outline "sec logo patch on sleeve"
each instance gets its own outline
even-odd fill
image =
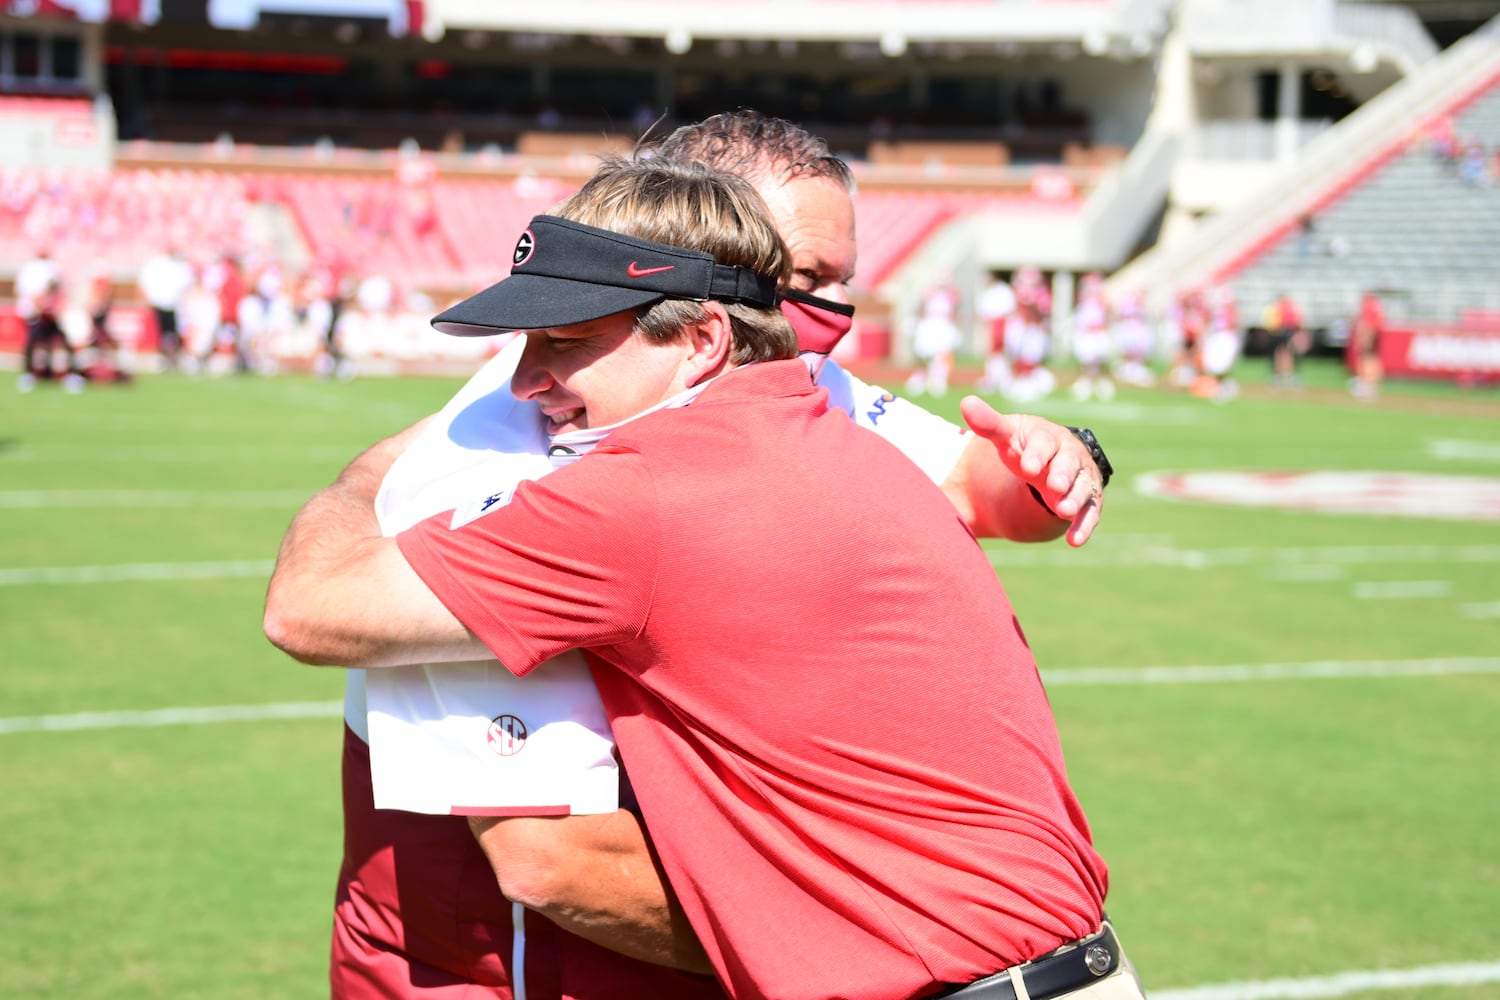
[[[455,530],[494,510],[501,508],[510,502],[514,494],[514,489],[505,489],[455,508],[449,530]]]

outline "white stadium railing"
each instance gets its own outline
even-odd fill
[[[610,0],[554,0],[540,4],[502,4],[487,0],[429,0],[424,4],[423,33],[430,38],[467,30],[663,38],[672,52],[687,52],[698,39],[763,39],[780,43],[872,40],[886,56],[898,57],[909,43],[927,41],[978,44],[994,42],[1086,42],[1097,55],[1116,48],[1145,55],[1167,29],[1167,14],[1173,0],[1096,0],[1063,4],[1041,0],[994,0],[990,2],[870,0],[855,7],[841,2],[821,3],[816,0],[766,0],[744,4],[687,3],[680,0],[640,0],[626,5]]]

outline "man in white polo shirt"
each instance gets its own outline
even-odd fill
[[[535,996],[716,996],[712,981],[617,956],[510,906],[481,874],[488,870],[462,816],[591,814],[595,835],[617,821],[624,831],[606,838],[614,851],[645,849],[632,813],[615,809],[617,777],[609,732],[591,682],[574,654],[517,683],[495,662],[372,672],[367,707],[364,672],[351,670],[345,753],[345,857],[336,912],[333,979],[338,997],[389,996],[504,995],[509,988]],[[786,122],[740,111],[678,131],[657,155],[706,160],[749,177],[766,200],[793,256],[793,298],[784,302],[819,382],[853,419],[893,441],[945,490],[977,533],[1026,540],[1053,538],[1063,532],[1080,545],[1098,520],[1097,469],[1086,447],[1065,429],[1036,418],[1007,418],[971,409],[990,440],[964,431],[855,378],[825,359],[851,320],[843,289],[854,270],[852,178],[820,141]],[[508,381],[522,345],[517,341],[490,362],[424,430],[387,444],[395,451],[407,447],[382,486],[376,507],[388,535],[454,504],[477,483],[540,477],[569,457],[569,440],[548,439],[534,409],[513,399]],[[571,708],[561,717],[534,703],[555,696]]]
[[[165,365],[169,370],[177,366],[182,344],[180,309],[195,280],[194,268],[183,256],[175,243],[170,243],[145,261],[138,276],[138,285],[153,313],[158,329],[158,348]]]
[[[511,392],[537,408],[553,441],[578,459],[537,483],[495,483],[391,540],[374,537],[370,510],[341,526],[350,511],[370,502],[385,460],[364,455],[293,521],[267,598],[267,634],[305,662],[388,667],[414,654],[438,662],[494,651],[512,674],[528,676],[564,650],[584,650],[680,905],[725,989],[734,996],[792,998],[1022,995],[1139,998],[1101,909],[1108,879],[1071,790],[1037,670],[992,567],[941,491],[893,447],[834,412],[795,357],[797,340],[775,304],[788,259],[748,186],[698,165],[657,160],[608,164],[553,216],[539,216],[518,243],[512,276],[439,317],[452,330],[528,329]],[[691,939],[655,952],[655,927],[616,920],[614,882],[595,883],[590,864],[554,850],[586,816],[543,821],[546,833],[519,864],[501,855],[495,867],[504,892],[579,934],[635,956],[686,965]],[[527,732],[507,719],[492,743],[514,753]],[[622,882],[618,858],[596,869]]]

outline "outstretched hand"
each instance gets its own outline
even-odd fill
[[[1037,416],[1000,413],[981,398],[971,395],[961,400],[961,411],[971,431],[993,443],[1005,468],[1020,481],[1035,490],[1047,508],[1060,517],[1071,521],[1065,535],[1068,543],[1075,547],[1085,544],[1100,520],[1103,500],[1100,472],[1088,450],[1067,428]]]

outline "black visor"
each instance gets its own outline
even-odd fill
[[[642,308],[668,298],[698,301],[716,300],[769,308],[776,304],[775,280],[744,267],[717,264],[711,254],[638,239],[553,216],[536,216],[516,244],[510,276],[447,309],[431,321],[440,332],[460,336],[485,336],[504,331],[561,327],[595,320],[615,313]]]

